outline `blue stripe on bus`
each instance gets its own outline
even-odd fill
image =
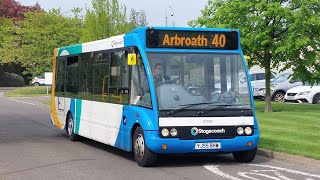
[[[75,104],[75,99],[71,99],[70,102],[70,109],[72,117],[73,125],[74,123],[74,129],[75,127],[75,120],[74,122],[75,116],[75,111],[76,111],[75,107],[76,109]]]

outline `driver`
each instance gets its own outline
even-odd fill
[[[161,63],[157,63],[156,65],[155,63],[154,70],[154,84],[156,85],[162,82],[170,80],[169,76],[168,76],[164,74],[163,73],[163,65]]]

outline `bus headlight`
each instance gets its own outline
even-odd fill
[[[242,127],[238,127],[237,129],[237,133],[240,135],[243,135],[244,133],[244,129]]]
[[[252,128],[250,127],[246,127],[245,130],[245,134],[247,135],[251,135],[252,131]]]
[[[169,130],[165,128],[163,128],[161,132],[161,133],[163,137],[167,137],[169,134]]]
[[[171,137],[172,135],[173,137],[178,135],[178,133],[177,129],[173,128],[170,130]]]

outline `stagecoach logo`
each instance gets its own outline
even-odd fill
[[[113,40],[111,43],[111,47],[118,46],[122,44],[123,44],[123,40],[117,41]]]
[[[200,129],[202,128],[198,129],[197,127],[193,127],[191,130],[191,134],[194,136],[198,135],[199,134],[222,134],[226,132],[224,128],[218,129]]]
[[[199,131],[198,128],[194,127],[191,129],[191,133],[194,137],[195,136],[197,135]]]

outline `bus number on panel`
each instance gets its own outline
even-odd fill
[[[221,48],[225,47],[226,43],[226,36],[223,34],[215,34],[212,40],[212,45],[214,45],[216,47],[221,47]]]

